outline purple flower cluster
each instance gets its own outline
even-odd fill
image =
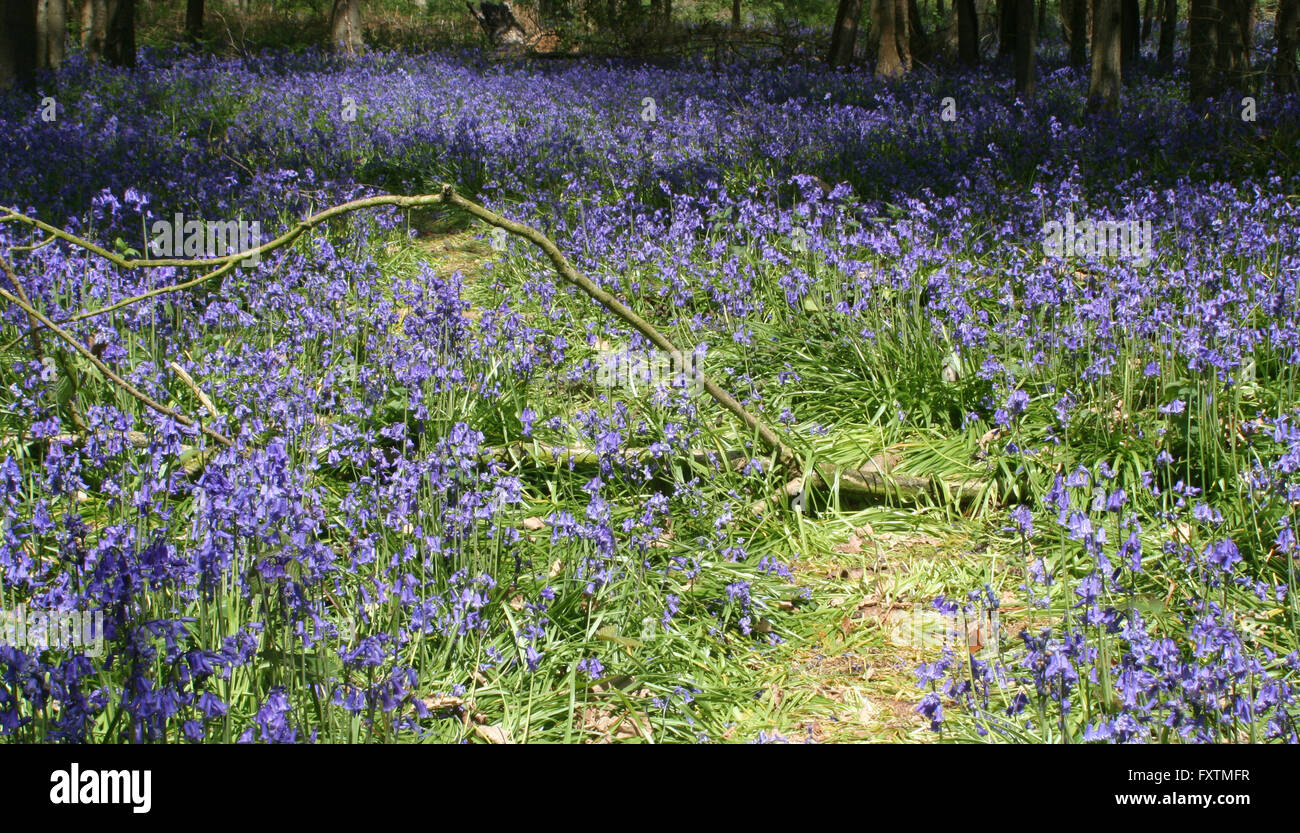
[[[1047,624],[1023,626],[1016,645],[999,646],[995,657],[982,650],[960,664],[949,648],[942,659],[918,669],[919,686],[929,689],[918,709],[938,732],[945,728],[944,700],[960,705],[962,718],[984,735],[991,731],[1012,739],[1025,738],[1129,742],[1237,742],[1274,739],[1300,743],[1300,691],[1294,679],[1300,668],[1300,651],[1277,648],[1288,641],[1287,609],[1292,609],[1290,564],[1271,581],[1241,574],[1242,553],[1234,539],[1222,536],[1222,518],[1193,498],[1198,491],[1177,483],[1168,490],[1175,495],[1156,535],[1146,535],[1136,512],[1121,512],[1122,501],[1106,499],[1107,470],[1096,474],[1081,470],[1068,477],[1059,476],[1045,499],[1056,512],[1055,524],[1036,533],[1024,506],[1011,511],[1011,521],[1022,546],[1027,596],[1046,612]],[[999,605],[987,590],[962,605],[935,603],[945,615],[972,617]],[[1293,504],[1260,520],[1260,531],[1272,521],[1284,546],[1295,515]],[[1172,588],[1166,601],[1151,597],[1148,580],[1153,573]],[[1286,617],[1277,629],[1260,626],[1279,614]],[[1211,598],[1233,600],[1233,609]]]
[[[552,236],[584,272],[671,332],[686,333],[748,406],[789,427],[808,415],[788,348],[772,344],[772,328],[827,342],[828,361],[890,349],[932,362],[913,384],[868,385],[850,418],[970,433],[1013,497],[1027,591],[1055,619],[1024,633],[1018,656],[1001,665],[943,659],[926,671],[925,716],[943,725],[945,696],[986,715],[990,692],[1015,684],[1008,720],[1050,721],[1103,739],[1292,737],[1294,647],[1251,642],[1242,619],[1292,603],[1300,434],[1290,401],[1300,363],[1300,209],[1290,157],[1268,153],[1247,178],[1227,147],[1267,148],[1300,131],[1300,101],[1276,100],[1252,123],[1192,114],[1163,80],[1133,86],[1134,107],[1112,118],[1079,118],[1085,78],[1070,69],[1044,75],[1037,104],[1017,105],[997,72],[881,83],[804,64],[684,62],[672,68],[584,63],[498,65],[479,55],[333,57],[271,54],[228,60],[149,54],[129,77],[73,58],[49,82],[60,116],[46,123],[22,95],[0,96],[0,200],[120,250],[144,251],[151,222],[178,214],[282,229],[311,209],[377,190],[426,192],[443,180]],[[284,742],[429,730],[429,690],[456,690],[489,673],[610,675],[622,659],[573,623],[618,611],[619,628],[776,642],[764,595],[793,576],[737,532],[743,502],[773,488],[761,459],[707,483],[675,458],[709,447],[710,414],[682,390],[633,406],[605,392],[567,409],[550,407],[556,384],[579,386],[602,339],[648,346],[616,323],[587,324],[551,275],[510,246],[511,284],[482,269],[500,303],[471,310],[464,277],[401,258],[410,219],[392,211],[350,216],[210,285],[67,325],[138,389],[236,440],[232,449],[114,395],[80,359],[21,339],[0,370],[4,450],[0,454],[0,602],[50,611],[104,611],[105,655],[0,648],[0,731],[28,738]],[[128,271],[62,242],[13,253],[16,274],[35,305],[58,322],[190,276],[177,268]],[[1042,223],[1067,215],[1149,219],[1156,232],[1153,263],[1044,254]],[[593,452],[596,471],[521,469],[505,451],[522,438]],[[1152,575],[1175,576],[1197,592],[1158,612],[1137,612]],[[0,223],[0,254],[44,239]],[[1212,589],[1260,600],[1253,613],[1208,600]],[[5,308],[5,341],[28,328],[21,310]],[[1245,496],[1234,504],[1221,485],[1244,474]],[[962,118],[940,121],[941,99],[952,94]],[[643,98],[656,100],[656,120],[641,120]],[[195,380],[211,410],[174,369]]]

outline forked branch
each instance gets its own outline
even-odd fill
[[[247,251],[202,259],[150,258],[125,258],[85,239],[12,209],[0,217],[0,223],[11,222],[29,225],[104,258],[124,269],[167,267],[182,268],[212,268],[208,272],[186,281],[159,287],[92,310],[83,311],[62,321],[65,325],[117,311],[124,307],[169,294],[185,291],[228,274],[241,262],[288,245],[307,231],[331,219],[357,210],[383,206],[410,208],[444,205],[463,211],[509,233],[527,239],[543,250],[557,273],[667,353],[681,354],[671,341],[637,313],[575,269],[556,245],[538,230],[506,218],[458,194],[449,183],[437,193],[414,196],[382,195],[350,201],[309,216],[275,239]],[[742,421],[775,456],[778,466],[796,476],[798,472],[797,457],[776,431],[747,410],[736,398],[701,372],[697,380],[711,398]],[[90,360],[101,374],[152,409],[191,427],[197,422],[149,398],[112,371],[62,327],[38,312],[22,299],[6,291],[0,295],[36,317],[37,321]],[[229,446],[232,441],[208,427],[201,427],[204,433]]]

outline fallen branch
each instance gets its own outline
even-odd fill
[[[191,391],[212,417],[219,419],[219,415],[211,399],[199,388],[194,380],[186,370],[174,361],[169,361],[168,366],[173,372]]]
[[[652,461],[661,458],[648,448],[630,448],[603,455],[593,450],[581,446],[567,447],[538,442],[525,443],[515,442],[501,448],[489,448],[484,450],[484,456],[490,459],[516,461],[530,460],[535,463],[550,465],[594,466],[606,462],[617,462],[627,465]],[[729,469],[735,471],[743,469],[750,459],[749,453],[742,450],[730,449],[721,451],[703,450],[691,452],[691,458],[694,462],[708,466],[721,462]]]
[[[612,295],[578,272],[550,239],[530,227],[510,220],[457,194],[452,186],[444,184],[442,192],[443,201],[510,233],[528,239],[544,251],[560,275],[638,331],[659,348],[669,353],[683,355],[682,351],[646,321]],[[796,472],[798,464],[794,452],[786,445],[775,431],[753,415],[731,395],[705,374],[699,371],[697,380],[716,402],[739,418],[748,428],[756,433],[767,449],[776,454],[778,467]]]
[[[7,260],[0,258],[0,269],[4,274],[20,300],[30,306],[30,302],[21,283]],[[32,349],[38,359],[42,358],[43,350],[39,335],[40,323],[29,311],[27,315],[30,326],[19,338],[30,336],[32,340]]]
[[[836,489],[842,495],[873,500],[880,500],[894,497],[908,502],[927,497],[941,498],[947,492],[956,494],[959,499],[973,499],[988,486],[988,482],[980,479],[952,480],[941,477],[900,473],[892,470],[898,458],[892,455],[880,455],[858,468],[822,464],[815,466],[811,474],[794,478],[771,495],[752,504],[749,510],[759,516],[771,507],[782,506],[811,490],[821,488]],[[488,448],[483,451],[485,458],[548,465],[596,466],[611,460],[631,465],[659,458],[648,448],[631,448],[604,455],[580,446],[568,448],[539,442],[527,443],[516,442],[502,448]],[[720,464],[733,471],[740,471],[751,461],[748,452],[736,448],[718,451],[708,450],[693,451],[690,456],[697,463],[707,466]]]
[[[907,474],[891,471],[892,466],[883,466],[879,457],[858,468],[819,464],[807,475],[793,479],[769,496],[750,505],[750,512],[760,516],[770,508],[782,506],[793,500],[802,500],[809,491],[820,488],[829,488],[843,495],[871,500],[884,500],[890,498],[912,501],[925,497],[943,498],[947,493],[955,493],[959,500],[972,500],[989,485],[984,479],[950,480],[943,477]]]
[[[66,343],[88,361],[106,378],[150,409],[173,419],[180,424],[196,429],[225,446],[233,446],[233,441],[213,429],[199,423],[187,416],[156,401],[136,388],[128,381],[120,376],[72,335],[38,311],[27,302],[6,290],[0,289],[0,296],[17,306]]]
[[[0,222],[21,222],[94,253],[125,269],[164,267],[216,267],[211,271],[186,281],[153,289],[65,319],[64,324],[103,315],[143,301],[187,290],[226,275],[242,261],[285,246],[309,230],[333,218],[358,210],[383,206],[413,208],[440,205],[455,208],[535,244],[545,253],[557,273],[665,352],[681,355],[682,351],[641,316],[578,271],[550,239],[529,226],[508,219],[458,194],[449,183],[439,193],[414,196],[381,195],[350,201],[309,216],[278,237],[248,251],[204,259],[125,258],[84,239],[11,209],[0,217]],[[815,466],[811,472],[802,472],[796,455],[775,430],[748,411],[737,399],[702,372],[697,375],[700,385],[716,402],[739,419],[775,457],[778,470],[792,477],[778,493],[753,505],[756,511],[802,494],[805,490],[829,485],[847,494],[876,497],[934,494],[948,488],[961,492],[982,490],[983,482],[948,483],[940,479],[892,472],[894,460],[876,459],[861,467]],[[148,397],[115,373],[62,327],[34,309],[10,270],[5,269],[18,295],[0,289],[0,296],[21,308],[34,321],[70,345],[108,379],[147,406],[230,447],[231,439]],[[516,443],[494,452],[504,459],[541,461],[544,451],[552,464],[558,461],[584,465],[598,463],[602,457],[589,449],[563,449],[539,443]],[[218,415],[214,406],[182,368],[172,362],[171,367],[213,416]],[[742,451],[723,451],[728,466],[743,468],[750,458]],[[620,452],[625,462],[652,458],[647,449],[633,449]],[[693,453],[696,462],[712,463],[712,451]]]
[[[171,258],[126,258],[103,248],[90,241],[12,209],[0,217],[0,223],[15,222],[30,225],[106,259],[120,268],[129,270],[164,267],[179,268],[218,267],[212,271],[187,281],[158,288],[126,298],[112,304],[77,314],[61,322],[67,324],[103,315],[149,299],[190,289],[228,274],[242,261],[255,258],[293,242],[304,233],[338,216],[369,207],[390,206],[409,208],[435,205],[444,202],[441,194],[410,197],[386,195],[355,200],[321,211],[305,219],[280,236],[247,251],[209,258],[193,259]]]
[[[350,201],[311,215],[280,236],[248,251],[205,259],[147,258],[124,258],[89,241],[12,209],[0,217],[0,223],[15,222],[27,224],[94,253],[125,269],[164,267],[179,268],[217,266],[213,271],[184,282],[157,288],[66,319],[65,324],[103,315],[146,300],[190,289],[229,273],[238,263],[289,244],[307,231],[333,218],[360,209],[384,206],[411,208],[444,205],[456,208],[517,236],[523,237],[541,248],[560,275],[666,352],[683,354],[678,348],[648,322],[608,292],[577,271],[549,238],[529,226],[512,221],[457,193],[452,185],[446,183],[439,193],[414,196],[383,195]],[[773,429],[749,412],[738,400],[701,371],[697,380],[715,401],[742,421],[776,457],[778,467],[797,473],[797,461],[793,452]],[[49,319],[41,315],[41,324],[51,329],[92,360],[98,370],[120,386],[128,385]],[[150,400],[134,388],[124,387],[132,395],[152,408],[190,426],[197,425],[193,420]],[[203,431],[227,444],[231,441],[204,426]],[[3,296],[31,311],[31,307],[6,292]]]
[[[198,448],[182,444],[177,458],[186,476],[192,478],[201,473],[209,460],[216,452],[216,448]],[[153,443],[145,433],[133,430],[126,432],[126,440],[131,447],[140,450],[146,449]],[[58,434],[45,439],[50,443],[83,444],[87,438],[86,434]]]

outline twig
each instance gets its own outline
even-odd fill
[[[387,205],[406,208],[434,205],[442,202],[442,195],[427,195],[412,197],[382,195],[351,201],[319,212],[302,221],[280,236],[247,251],[208,258],[193,259],[173,258],[124,258],[90,241],[12,209],[0,217],[0,222],[18,222],[31,225],[108,260],[120,268],[130,270],[161,267],[190,268],[217,266],[214,270],[187,281],[154,289],[93,310],[86,311],[65,319],[62,323],[67,324],[106,314],[136,303],[163,295],[184,291],[228,274],[243,260],[251,259],[289,244],[307,231],[335,217],[360,209]]]
[[[3,271],[18,297],[30,306],[29,300],[21,283],[7,260],[0,258],[0,271]],[[39,327],[37,319],[29,312],[28,319],[30,326],[22,337],[29,335],[32,339],[32,345],[34,353],[38,359],[42,357],[43,352],[39,334]],[[12,346],[16,341],[7,346]]]
[[[39,243],[28,245],[16,245],[7,247],[8,252],[21,251],[29,252],[38,250],[54,242],[58,238],[51,234]]]
[[[0,289],[0,296],[18,306],[69,345],[87,360],[103,375],[119,387],[151,409],[169,417],[181,424],[196,429],[225,446],[233,446],[233,441],[213,429],[195,422],[193,419],[158,402],[136,388],[129,382],[120,376],[69,333],[37,310],[24,300],[6,290]]]
[[[212,447],[200,448],[182,444],[178,458],[187,477],[194,477],[202,471],[211,457],[215,454],[216,449]],[[131,430],[126,432],[125,436],[128,444],[133,448],[138,450],[147,449],[151,443],[150,438],[143,432]],[[76,434],[69,433],[50,436],[44,440],[49,443],[85,443],[89,430]]]
[[[197,385],[194,380],[186,370],[174,361],[169,361],[168,366],[181,380],[191,391],[211,415],[215,418],[219,418],[219,415],[212,401]]]

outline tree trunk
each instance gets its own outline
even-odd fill
[[[1035,65],[1036,53],[1035,22],[1035,5],[1033,0],[1017,0],[1016,32],[1015,39],[1016,44],[1015,61],[1016,91],[1018,96],[1028,99],[1033,97],[1035,90]]]
[[[331,16],[330,28],[332,49],[339,54],[354,55],[360,52],[364,47],[362,32],[360,0],[334,0]]]
[[[1249,84],[1251,37],[1253,32],[1255,5],[1254,0],[1219,0],[1220,15],[1219,22],[1217,69],[1223,76],[1223,82],[1235,90],[1246,90]]]
[[[1141,30],[1139,38],[1140,44],[1145,44],[1149,38],[1152,27],[1154,15],[1154,4],[1153,0],[1145,0],[1143,6]]]
[[[135,0],[111,0],[108,4],[107,34],[104,46],[104,58],[109,64],[125,67],[134,67],[136,63],[135,30]]]
[[[523,49],[529,41],[530,33],[525,27],[525,23],[516,18],[508,3],[498,3],[485,0],[480,2],[477,9],[471,4],[467,4],[470,11],[482,28],[489,42],[494,49]],[[605,25],[614,29],[621,19],[616,9],[610,9],[610,16],[605,19]],[[536,27],[532,27],[531,35],[538,34]]]
[[[83,0],[80,37],[82,46],[89,60],[98,61],[104,57],[106,47],[109,15],[107,0]]]
[[[863,0],[840,0],[832,34],[828,60],[828,64],[833,67],[846,65],[852,62],[856,40],[858,24]]]
[[[666,27],[670,23],[672,11],[671,0],[651,0],[651,7],[650,11],[651,21],[653,25],[661,29]],[[540,27],[543,21],[539,19],[538,22]]]
[[[879,34],[879,46],[875,73],[878,78],[896,78],[906,73],[910,67],[910,57],[908,47],[908,27],[907,0],[873,0],[873,8],[876,13],[876,21]]]
[[[14,30],[10,26],[7,21],[0,20],[0,45],[0,90],[4,90],[13,84],[18,74],[17,68],[15,64],[15,56],[11,37]]]
[[[1037,14],[1036,32],[1040,36],[1045,31],[1046,21],[1046,14],[1047,4],[1046,0],[1039,0]]]
[[[1296,50],[1300,43],[1300,0],[1281,0],[1277,12],[1276,22],[1277,54],[1275,62],[1275,76],[1274,83],[1276,92],[1280,94],[1294,93],[1298,91]]]
[[[1217,42],[1219,11],[1217,0],[1189,0],[1189,34],[1190,46],[1188,62],[1189,80],[1189,97],[1192,103],[1198,103],[1219,93],[1216,63],[1218,50]]]
[[[907,63],[909,71],[915,61],[925,62],[929,60],[929,39],[923,27],[922,20],[922,15],[918,6],[918,0],[906,0],[905,4],[907,15],[908,27],[907,32],[908,38],[908,58]]]
[[[1087,108],[1089,112],[1112,111],[1119,107],[1121,92],[1121,21],[1120,0],[1093,0],[1093,47],[1090,82]]]
[[[1166,66],[1171,65],[1173,58],[1177,23],[1178,19],[1178,0],[1164,0],[1164,13],[1162,18],[1158,51],[1158,62]]]
[[[1121,0],[1121,66],[1123,71],[1128,71],[1136,62],[1139,53],[1140,13],[1138,0]]]
[[[0,91],[12,85],[17,75],[17,70],[12,39],[13,28],[8,18],[9,10],[7,6],[0,6]]]
[[[999,47],[998,56],[1014,54],[1016,46],[1015,39],[1017,27],[1017,10],[1018,0],[999,0]]]
[[[6,0],[0,7],[0,88],[8,87],[16,81],[29,75],[37,68],[37,9],[35,0]]]
[[[979,62],[979,24],[974,0],[955,0],[958,31],[958,45],[959,57],[962,63],[968,66],[976,66]]]
[[[732,0],[731,11],[731,22],[733,28],[739,28],[741,23],[741,5],[740,0]],[[856,27],[856,18],[855,20],[855,29]]]
[[[1087,66],[1088,56],[1088,39],[1089,0],[1064,0],[1063,7],[1067,32],[1067,38],[1069,45],[1069,64],[1074,67],[1082,68]]]
[[[919,29],[919,13],[913,14],[916,4],[916,0],[895,0],[894,10],[895,28],[897,43],[896,49],[901,59],[904,72],[910,72],[913,67],[914,52],[913,45],[918,43],[917,36]],[[922,32],[920,40],[923,45],[924,37]]]
[[[196,43],[202,38],[204,17],[204,0],[187,0],[186,7],[185,32],[186,40],[192,43]]]
[[[36,33],[35,41],[36,65],[42,68],[57,68],[62,62],[65,55],[66,24],[65,15],[66,9],[65,0],[37,0],[35,13]]]

